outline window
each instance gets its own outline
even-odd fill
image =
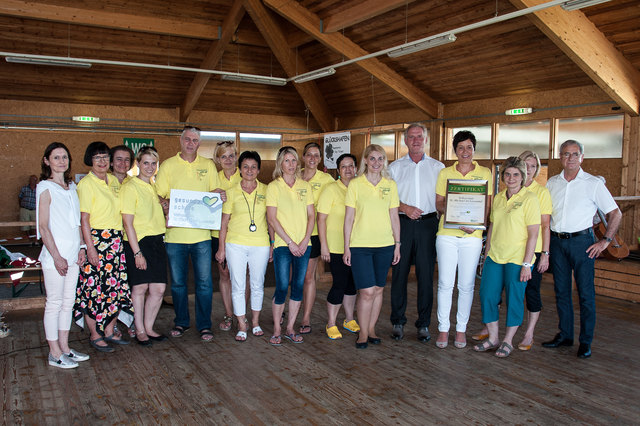
[[[281,146],[281,135],[275,134],[240,133],[240,143],[239,152],[250,150],[258,152],[262,160],[275,160],[277,156],[278,151]]]
[[[227,141],[236,141],[236,132],[226,132],[206,131],[202,131],[200,137],[200,147],[198,151],[198,154],[204,157],[213,159],[216,146],[218,142]]]
[[[558,130],[556,136],[555,152],[554,154],[555,158],[559,158],[559,149],[561,144],[568,139],[576,140],[584,145],[585,153],[585,158],[622,158],[623,122],[623,115],[616,115],[614,116],[605,116],[589,117],[574,119],[558,119]]]
[[[448,139],[446,151],[446,160],[453,160],[457,159],[453,149],[453,137],[458,131],[467,130],[472,132],[476,138],[476,147],[474,155],[474,159],[491,159],[491,125],[484,125],[482,126],[475,126],[459,128],[453,128],[448,131]]]
[[[547,159],[549,154],[550,122],[548,120],[533,122],[523,122],[499,124],[499,129],[497,139],[497,159],[505,159],[511,156],[517,156],[526,150],[530,150],[536,153],[542,159]]]
[[[376,144],[381,146],[385,151],[387,158],[388,162],[392,162],[395,158],[395,133],[384,133],[382,134],[371,134],[371,144]]]

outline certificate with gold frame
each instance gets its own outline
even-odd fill
[[[444,228],[459,228],[462,226],[475,229],[486,229],[486,222],[485,224],[488,189],[488,180],[474,180],[448,179],[447,185],[444,220]]]

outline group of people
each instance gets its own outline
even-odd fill
[[[236,342],[244,342],[248,336],[247,305],[251,307],[251,334],[263,336],[260,320],[267,263],[273,260],[276,286],[272,301],[273,331],[268,343],[278,347],[284,339],[300,344],[311,330],[311,311],[315,301],[315,274],[319,257],[329,263],[333,282],[327,297],[326,335],[333,340],[342,337],[337,320],[340,307],[344,306],[343,330],[357,334],[356,347],[362,349],[382,342],[376,331],[388,270],[392,267],[391,309],[392,337],[402,340],[406,323],[407,283],[410,267],[414,264],[417,281],[417,339],[428,342],[433,299],[433,281],[436,258],[438,263],[438,348],[448,347],[453,288],[458,275],[458,298],[454,346],[466,347],[466,331],[473,299],[476,267],[482,251],[482,231],[471,227],[445,228],[446,188],[448,179],[485,180],[491,196],[492,172],[473,160],[476,143],[473,133],[464,130],[454,135],[453,148],[458,160],[449,168],[425,154],[426,128],[414,123],[404,131],[408,154],[389,165],[383,148],[374,144],[367,146],[359,163],[352,154],[343,154],[337,159],[338,180],[319,170],[321,147],[316,143],[306,144],[301,158],[292,146],[282,146],[277,155],[272,182],[267,185],[257,180],[262,160],[255,150],[238,154],[234,141],[218,142],[213,161],[198,155],[200,128],[186,126],[180,137],[181,151],[161,164],[156,149],[144,146],[135,157],[140,171],[136,178],[126,175],[134,161],[134,153],[124,145],[110,149],[103,141],[90,143],[83,160],[92,169],[76,186],[70,177],[71,156],[65,144],[54,142],[45,149],[36,197],[37,231],[43,242],[41,259],[47,292],[44,325],[50,349],[49,365],[71,369],[90,356],[69,348],[68,337],[72,318],[89,329],[91,346],[100,352],[114,352],[114,346],[130,343],[115,326],[118,319],[127,324],[138,344],[146,346],[168,339],[153,328],[164,294],[169,266],[175,320],[170,335],[179,339],[190,327],[187,281],[190,258],[195,282],[195,324],[203,342],[212,340],[212,262],[217,262],[225,314],[218,328],[227,331],[237,324]],[[620,223],[621,213],[603,183],[582,170],[583,146],[575,141],[566,141],[559,150],[564,172],[550,179],[546,189],[534,181],[541,167],[538,156],[530,151],[504,161],[501,176],[506,188],[486,203],[489,225],[486,241],[486,258],[480,292],[484,330],[475,351],[496,350],[496,356],[507,357],[513,349],[512,340],[523,320],[525,293],[529,313],[527,330],[519,348],[528,351],[533,343],[533,331],[541,309],[540,276],[552,264],[561,332],[546,347],[573,345],[573,314],[571,302],[571,270],[575,270],[582,313],[579,356],[588,358],[595,320],[593,259],[606,248]],[[171,189],[218,193],[223,202],[220,231],[166,226]],[[590,220],[597,208],[606,213],[609,224],[605,239],[594,243]],[[502,341],[498,337],[498,313],[504,289],[508,329]],[[288,316],[283,308],[290,288]],[[298,329],[295,322],[302,306],[302,319]]]

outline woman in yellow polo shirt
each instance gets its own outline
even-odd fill
[[[259,317],[263,302],[265,271],[272,256],[272,248],[270,243],[273,233],[266,220],[266,186],[257,180],[262,160],[256,151],[245,151],[240,155],[239,162],[242,181],[227,190],[227,202],[224,203],[221,223],[219,247],[215,259],[222,264],[226,259],[232,282],[231,296],[233,303],[233,309],[238,321],[238,331],[234,340],[241,342],[247,339],[246,300],[245,296],[247,268],[249,268],[252,320],[252,335],[261,337],[264,333],[259,324]]]
[[[111,185],[114,177],[108,173],[109,167],[109,148],[103,141],[90,143],[85,152],[84,163],[92,169],[78,184],[78,192],[81,215],[81,228],[87,248],[87,263],[82,267],[74,311],[74,320],[82,326],[86,323],[90,331],[90,342],[92,347],[101,352],[111,352],[115,349],[107,344],[129,344],[120,336],[114,335],[114,328],[118,317],[130,327],[132,320],[130,290],[127,280],[126,262],[123,247],[122,220],[120,213],[120,202]]]
[[[542,307],[542,303],[540,293],[540,286],[542,278],[542,274],[549,268],[550,228],[550,219],[552,211],[552,206],[550,192],[546,187],[539,184],[534,180],[539,174],[541,165],[540,160],[537,154],[528,150],[520,154],[519,158],[525,161],[527,172],[527,178],[525,183],[525,187],[536,195],[540,204],[541,218],[541,224],[535,251],[536,257],[531,278],[527,283],[525,294],[526,305],[528,313],[527,324],[527,328],[522,340],[518,346],[519,350],[530,350],[533,343],[534,332]]]
[[[372,144],[365,149],[358,176],[350,181],[345,200],[344,247],[343,261],[347,266],[351,266],[355,284],[358,291],[357,309],[361,328],[355,348],[364,349],[370,344],[381,344],[381,339],[377,337],[375,328],[381,309],[384,289],[389,268],[400,261],[400,226],[398,213],[399,201],[397,186],[388,176],[386,153],[380,145]]]
[[[126,234],[125,235],[124,249],[128,267],[128,277],[134,310],[135,338],[140,345],[150,346],[153,341],[159,342],[167,340],[167,336],[157,333],[153,329],[157,314],[161,306],[167,282],[167,258],[163,237],[166,230],[164,213],[152,183],[159,161],[157,150],[149,145],[139,150],[136,156],[139,172],[138,177],[127,180],[122,186],[120,193],[122,219]]]
[[[336,324],[337,315],[341,305],[344,305],[345,317],[342,328],[354,333],[361,329],[354,317],[354,311],[356,299],[356,291],[351,268],[344,264],[342,257],[344,250],[344,234],[345,198],[348,185],[355,176],[356,164],[356,158],[351,154],[343,154],[336,160],[340,179],[324,187],[317,204],[318,234],[321,245],[321,258],[329,264],[333,280],[333,284],[327,296],[327,302],[328,320],[325,328],[329,339],[338,339],[343,337]]]
[[[487,325],[489,337],[481,343],[474,346],[474,350],[481,352],[497,349],[496,356],[503,358],[509,356],[513,349],[512,339],[523,320],[524,308],[524,298],[526,283],[531,277],[535,249],[541,220],[539,203],[536,195],[524,187],[527,175],[525,162],[517,157],[509,157],[502,165],[502,179],[507,188],[496,195],[492,206],[486,244],[487,256],[484,266],[480,290],[483,323]],[[501,344],[499,337],[499,305],[504,288],[506,296],[506,333]]]
[[[449,179],[469,180],[486,180],[488,185],[488,194],[492,196],[492,173],[488,168],[481,166],[473,160],[476,144],[476,139],[473,133],[465,130],[455,133],[453,140],[453,147],[458,160],[451,166],[440,171],[436,185],[436,207],[441,215],[437,234],[436,243],[438,266],[438,291],[437,295],[438,305],[437,309],[439,334],[436,343],[436,347],[443,348],[448,346],[452,299],[457,270],[458,282],[458,297],[456,321],[456,333],[454,342],[455,348],[464,348],[466,344],[466,331],[473,300],[477,264],[482,248],[482,231],[462,226],[457,229],[444,228],[445,199],[447,190],[447,183]],[[487,214],[489,210],[489,203],[487,203]]]
[[[273,174],[274,180],[267,186],[267,219],[275,234],[273,255],[276,285],[272,306],[274,325],[274,333],[269,342],[276,346],[281,344],[281,326],[280,321],[290,281],[291,291],[285,337],[294,343],[302,343],[304,338],[293,330],[303,295],[303,284],[311,249],[310,239],[315,223],[315,215],[314,202],[311,185],[300,177],[298,154],[292,146],[285,146],[279,149]]]
[[[306,334],[311,333],[311,329],[310,319],[313,306],[315,302],[316,290],[316,284],[315,277],[320,250],[320,241],[318,235],[317,224],[313,230],[311,238],[312,247],[308,266],[305,277],[303,293],[303,315],[301,323],[300,334]],[[317,169],[322,158],[320,145],[314,142],[310,142],[304,147],[303,154],[304,168],[302,171],[302,179],[310,183],[313,191],[314,205],[317,208],[318,201],[323,188],[327,185],[336,181],[332,176]]]
[[[214,153],[214,162],[222,168],[218,173],[219,187],[225,191],[238,184],[241,179],[240,173],[236,164],[237,154],[236,146],[234,141],[222,141],[217,143]],[[222,331],[227,331],[231,330],[233,323],[233,316],[230,273],[226,263],[216,262],[218,266],[219,277],[219,286],[225,312],[223,319],[219,326]],[[212,253],[215,256],[219,248],[219,231],[213,229],[212,234]]]

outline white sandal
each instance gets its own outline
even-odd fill
[[[264,335],[264,333],[260,326],[256,326],[252,328],[252,334],[255,336],[260,336]]]
[[[245,331],[238,331],[235,337],[235,340],[239,342],[243,342],[246,341],[247,337],[247,332]]]

